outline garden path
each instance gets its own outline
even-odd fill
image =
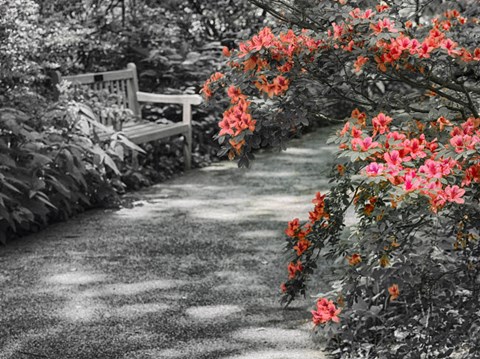
[[[251,170],[237,169],[235,163],[223,162],[189,172],[184,176],[136,193],[133,208],[91,211],[67,222],[53,225],[43,232],[15,241],[0,250],[0,359],[39,358],[102,358],[289,359],[319,359],[326,358],[313,338],[308,310],[314,301],[310,298],[295,303],[285,311],[279,304],[279,285],[286,275],[286,263],[282,253],[284,242],[282,233],[287,221],[297,216],[306,220],[315,191],[328,189],[327,174],[334,149],[324,145],[328,130],[321,129],[292,142],[287,152],[266,151],[259,154]]]

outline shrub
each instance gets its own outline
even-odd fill
[[[123,161],[124,148],[140,149],[123,137],[106,142],[101,142],[95,134],[100,125],[90,107],[73,99],[72,94],[67,91],[58,102],[46,110],[41,116],[33,117],[12,108],[0,108],[0,154],[2,171],[0,177],[0,239],[4,244],[8,236],[34,231],[50,222],[67,218],[79,211],[95,206],[111,206],[118,203],[117,192],[123,190],[124,184],[119,180],[120,172],[116,164]],[[101,107],[105,115],[118,111],[118,108]],[[90,99],[90,103],[94,106],[95,102]]]
[[[448,4],[417,1],[413,12],[408,2],[393,1],[366,8],[361,1],[324,1],[310,6],[302,24],[310,29],[284,29],[276,33],[266,28],[234,50],[224,49],[231,67],[225,74],[216,73],[204,84],[205,97],[221,98],[227,95],[231,102],[219,124],[220,130],[217,136],[225,154],[238,159],[239,166],[247,166],[255,148],[270,145],[285,147],[288,139],[315,118],[327,116],[325,102],[337,99],[351,103],[345,125],[330,141],[339,146],[337,163],[332,173],[332,188],[328,194],[316,194],[308,221],[302,224],[298,218],[290,222],[287,229],[288,280],[281,286],[286,304],[306,293],[308,281],[313,279],[320,258],[341,264],[330,288],[320,295],[312,314],[317,330],[328,337],[333,353],[339,357],[438,358],[453,355],[471,357],[478,355],[480,267],[479,222],[480,117],[479,74],[480,49],[472,39],[478,34],[478,19],[474,17],[475,6],[469,1],[457,2],[470,17],[463,15],[456,9],[445,8]],[[357,220],[356,226],[345,227],[346,211],[353,207]],[[301,13],[302,7],[292,7],[292,15]]]

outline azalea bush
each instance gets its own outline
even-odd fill
[[[332,116],[328,106],[333,101],[347,111],[343,126],[329,141],[338,147],[337,163],[332,171],[332,186],[329,193],[316,193],[308,221],[292,220],[287,227],[288,277],[281,287],[285,303],[306,295],[309,285],[321,276],[325,279],[328,273],[316,273],[319,262],[329,261],[335,273],[329,286],[323,289],[311,314],[317,332],[327,337],[333,353],[342,358],[396,358],[401,355],[410,358],[471,357],[479,356],[480,320],[479,301],[480,279],[479,209],[480,155],[480,61],[478,9],[474,2],[424,1],[346,1],[294,2],[282,15],[288,25],[276,31],[266,28],[234,49],[224,48],[229,68],[225,73],[214,73],[204,86],[203,93],[209,99],[229,97],[230,103],[219,123],[218,141],[223,145],[222,153],[238,160],[239,166],[248,166],[255,149],[265,146],[285,147],[289,139],[312,121]],[[347,228],[345,224],[347,214],[355,216],[356,224]],[[254,1],[266,9],[275,10],[265,2]]]

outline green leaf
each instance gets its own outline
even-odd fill
[[[7,208],[3,207],[5,206],[0,206],[0,219],[4,218],[12,228],[15,232],[15,222],[14,222],[10,213]],[[1,224],[2,221],[0,220],[0,228],[2,227]]]
[[[33,158],[31,164],[30,162],[30,166],[35,167],[42,167],[46,165],[47,164],[52,162],[52,158],[49,157],[45,155],[38,153],[32,153]]]
[[[59,181],[54,177],[53,176],[49,176],[49,178],[45,180],[61,194],[65,197],[68,198],[70,198],[71,191],[67,188]]]
[[[118,140],[118,141],[126,146],[131,149],[139,152],[143,154],[146,154],[146,152],[139,146],[128,139],[125,135],[121,133],[118,133],[114,135]]]
[[[14,159],[13,159],[9,156],[4,154],[0,154],[0,165],[3,166],[7,166],[15,168],[16,167],[16,163]]]
[[[35,200],[36,199],[42,202],[46,205],[54,209],[57,209],[57,207],[50,202],[47,195],[42,192],[36,192],[35,196]]]
[[[14,192],[21,194],[22,192],[14,186],[9,183],[6,181],[2,181],[2,185],[6,187]]]
[[[111,157],[106,154],[105,154],[103,158],[103,163],[110,168],[116,173],[114,174],[120,175],[120,172],[114,161],[113,161]]]
[[[78,103],[77,105],[80,113],[86,116],[91,120],[98,122],[98,118],[93,112],[90,107],[82,103]]]

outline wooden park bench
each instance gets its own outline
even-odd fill
[[[135,64],[129,63],[126,69],[122,70],[96,73],[91,73],[68,76],[62,76],[58,71],[54,73],[53,78],[54,85],[58,84],[63,80],[71,81],[74,86],[88,86],[94,90],[99,91],[104,90],[117,95],[118,101],[118,105],[130,109],[133,113],[135,117],[135,121],[131,123],[107,123],[107,120],[99,118],[99,120],[103,125],[111,128],[112,132],[119,131],[123,133],[128,139],[136,144],[141,144],[165,138],[176,135],[182,135],[184,138],[184,147],[185,169],[191,169],[192,135],[192,117],[191,106],[200,104],[203,101],[199,95],[168,95],[148,93],[139,91],[137,72]],[[140,103],[180,104],[182,107],[183,114],[181,123],[159,124],[150,121],[142,120]]]

